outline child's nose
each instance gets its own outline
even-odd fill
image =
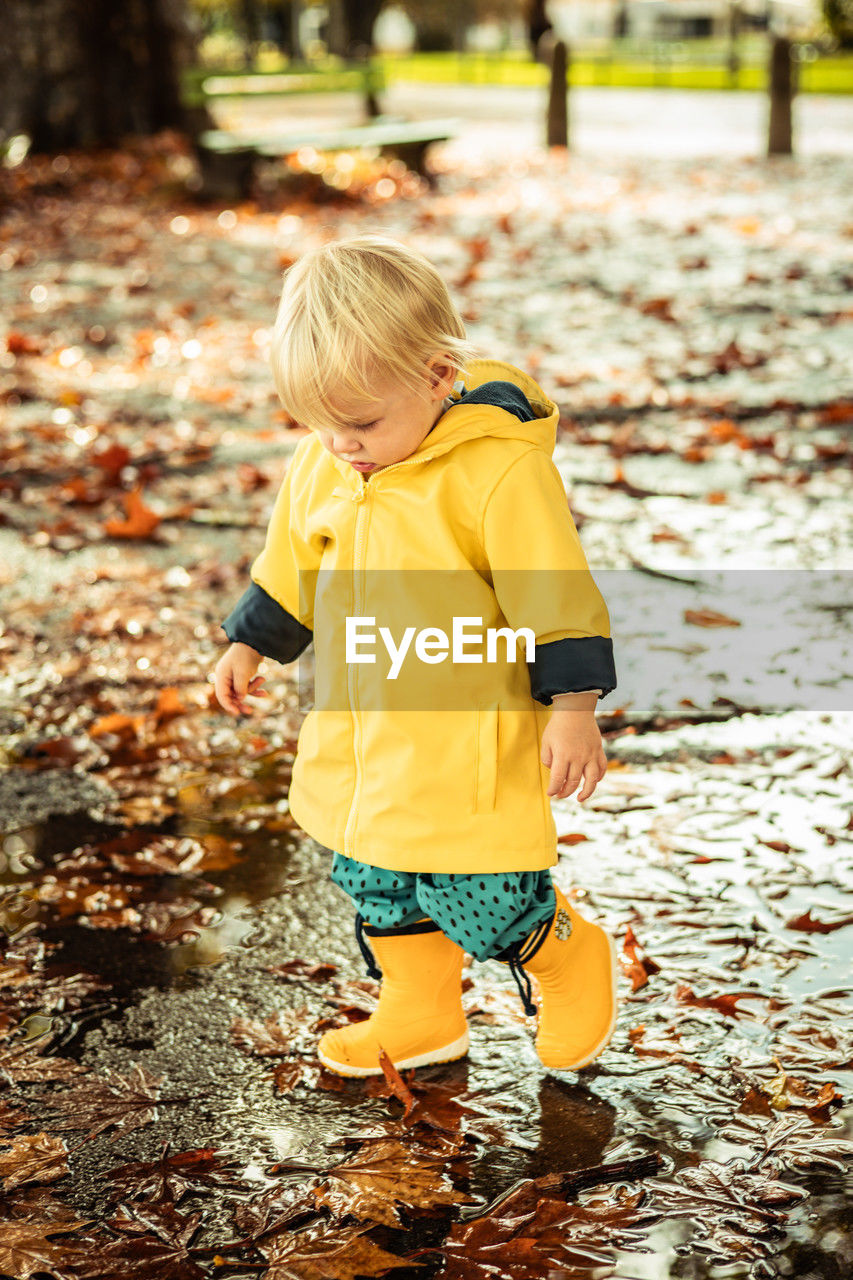
[[[354,454],[360,451],[361,445],[357,437],[347,437],[339,436],[334,439],[333,444],[334,451],[340,456]]]

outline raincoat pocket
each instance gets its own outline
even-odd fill
[[[475,769],[474,812],[489,812],[495,810],[498,764],[498,723],[499,713],[497,707],[477,709],[476,714],[475,739]]]

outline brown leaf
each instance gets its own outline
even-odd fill
[[[469,1197],[454,1189],[446,1177],[442,1160],[430,1160],[422,1156],[414,1160],[405,1142],[388,1139],[366,1146],[349,1160],[330,1170],[321,1184],[313,1189],[312,1195],[318,1207],[326,1208],[337,1217],[351,1215],[360,1221],[368,1221],[394,1227],[401,1225],[396,1205],[435,1211],[437,1207],[470,1202]]]
[[[276,1236],[271,1242],[262,1243],[258,1246],[271,1266],[264,1273],[264,1280],[357,1280],[365,1276],[378,1276],[396,1268],[419,1266],[417,1262],[407,1261],[389,1253],[374,1243],[363,1227],[341,1227],[337,1224],[320,1222],[306,1229]]]
[[[106,1078],[93,1078],[69,1088],[65,1093],[50,1096],[48,1105],[59,1114],[51,1122],[60,1130],[72,1130],[92,1127],[88,1137],[93,1137],[111,1127],[123,1133],[141,1127],[157,1119],[158,1086],[163,1077],[154,1077],[139,1064],[132,1064],[130,1076],[123,1076],[110,1069]]]
[[[531,1183],[525,1186],[525,1200],[520,1204],[511,1197],[498,1202],[493,1211],[468,1222],[454,1225],[441,1248],[445,1263],[435,1280],[541,1280],[546,1276],[559,1276],[561,1280],[589,1280],[590,1274],[607,1275],[616,1257],[610,1246],[630,1242],[643,1192],[629,1193],[625,1189],[582,1204],[570,1202]]]
[[[13,1139],[10,1149],[0,1151],[0,1179],[7,1192],[26,1182],[52,1182],[66,1175],[69,1171],[66,1159],[67,1151],[65,1143],[43,1132],[35,1135],[26,1135]]]
[[[822,921],[812,917],[810,907],[806,912],[787,921],[785,927],[794,930],[824,934],[828,934],[845,927],[853,923],[853,915],[844,916],[834,921]]]
[[[309,1017],[307,1008],[295,1010],[281,1010],[261,1023],[248,1019],[238,1018],[232,1023],[231,1034],[233,1042],[240,1048],[248,1052],[264,1056],[290,1056],[306,1036]]]
[[[290,1093],[298,1084],[304,1084],[310,1088],[333,1092],[344,1092],[346,1085],[345,1078],[325,1069],[316,1059],[309,1060],[301,1057],[278,1065],[273,1069],[273,1079],[276,1093],[280,1095]]]
[[[64,1243],[48,1240],[47,1236],[72,1231],[87,1224],[87,1220],[72,1220],[65,1222],[8,1221],[4,1223],[0,1241],[0,1272],[19,1280],[27,1280],[36,1273],[47,1272],[55,1275],[69,1256],[69,1250]]]
[[[177,1203],[188,1191],[223,1183],[227,1184],[234,1181],[234,1176],[223,1163],[220,1154],[214,1148],[201,1148],[168,1155],[168,1144],[159,1160],[148,1162],[132,1162],[110,1170],[105,1176],[105,1181],[111,1186],[110,1198],[155,1201],[171,1200]]]
[[[186,714],[187,708],[182,701],[178,688],[169,687],[160,690],[156,706],[151,714],[156,727],[174,717]]]
[[[757,1260],[766,1255],[766,1246],[761,1239],[770,1227],[779,1226],[787,1222],[787,1214],[780,1211],[780,1206],[793,1205],[807,1194],[799,1188],[777,1182],[763,1174],[746,1170],[735,1163],[725,1165],[715,1161],[704,1161],[698,1167],[682,1169],[667,1182],[650,1180],[646,1185],[651,1196],[643,1216],[655,1217],[659,1211],[668,1217],[689,1218],[695,1223],[706,1249],[729,1262],[734,1259]]]
[[[657,297],[648,300],[640,305],[639,309],[642,314],[651,315],[668,322],[675,322],[675,318],[671,311],[672,303],[672,299],[668,297]]]
[[[629,958],[629,962],[622,961],[623,969],[632,982],[632,990],[637,991],[647,984],[649,976],[660,972],[660,966],[653,960],[644,954],[642,958],[636,953],[642,949],[635,936],[632,928],[629,924],[626,929],[626,935],[623,945],[623,950]]]
[[[0,1100],[0,1128],[13,1129],[31,1121],[31,1114],[23,1108],[6,1100]]]
[[[694,625],[705,627],[741,626],[740,622],[718,611],[707,609],[685,609],[683,615],[685,622]]]
[[[161,518],[144,505],[141,494],[141,488],[137,487],[123,498],[127,519],[110,518],[105,525],[105,530],[110,536],[131,539],[147,539],[158,526]]]
[[[149,1233],[125,1239],[93,1242],[67,1256],[73,1280],[203,1280],[207,1273],[191,1257],[185,1244],[180,1241],[167,1241]]]
[[[828,1082],[818,1088],[781,1070],[776,1076],[766,1084],[760,1086],[775,1111],[786,1110],[791,1107],[803,1108],[815,1113],[815,1119],[822,1114],[828,1117],[828,1108],[833,1105],[840,1105],[843,1099],[834,1082]]]
[[[853,1159],[853,1144],[837,1129],[818,1127],[798,1111],[779,1117],[769,1129],[764,1122],[747,1115],[736,1115],[720,1136],[727,1141],[764,1148],[753,1159],[751,1167],[776,1172],[789,1168],[806,1169],[825,1167],[841,1172],[847,1171]]]
[[[756,992],[728,993],[711,997],[702,997],[696,996],[689,984],[679,984],[675,993],[677,1000],[681,1003],[700,1008],[713,1008],[730,1017],[744,1016],[738,1008],[736,1003],[741,999],[755,998]]]
[[[384,1049],[380,1049],[379,1062],[391,1093],[404,1105],[404,1118],[408,1119],[415,1104],[415,1098],[410,1089],[407,1085]]]
[[[72,1060],[55,1057],[41,1057],[27,1044],[20,1044],[0,1051],[0,1072],[13,1082],[24,1081],[31,1082],[63,1079],[85,1073],[85,1068]]]
[[[117,443],[113,443],[105,448],[92,454],[91,459],[92,463],[103,471],[109,482],[115,486],[119,483],[121,472],[126,465],[130,462],[131,456],[129,449]]]
[[[738,1109],[740,1113],[748,1115],[760,1115],[769,1117],[773,1115],[773,1110],[765,1095],[755,1088],[751,1086],[747,1091]]]
[[[299,959],[293,959],[278,965],[265,966],[266,971],[276,976],[304,978],[311,981],[325,981],[338,971],[338,966],[330,963],[312,963]]]
[[[33,354],[40,354],[43,349],[43,341],[41,337],[12,330],[7,333],[6,340],[6,348],[12,355]]]
[[[94,738],[106,735],[116,735],[125,741],[138,738],[142,731],[144,724],[145,716],[132,716],[120,713],[114,713],[101,717],[88,727],[88,734]]]

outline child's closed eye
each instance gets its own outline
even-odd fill
[[[372,422],[363,424],[353,424],[353,430],[358,431],[367,431],[378,425],[378,420]]]

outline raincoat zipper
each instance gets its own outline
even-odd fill
[[[357,664],[351,664],[348,671],[347,683],[351,711],[353,719],[353,740],[355,767],[355,782],[351,807],[345,828],[343,853],[348,857],[356,858],[355,845],[359,803],[364,771],[362,759],[362,726],[359,716]],[[364,582],[364,565],[369,517],[369,480],[362,478],[360,488],[351,495],[351,501],[357,504],[353,560],[354,607],[356,616],[360,616]],[[419,458],[407,459],[383,469],[382,474],[400,467],[429,461],[434,455],[426,455]]]

